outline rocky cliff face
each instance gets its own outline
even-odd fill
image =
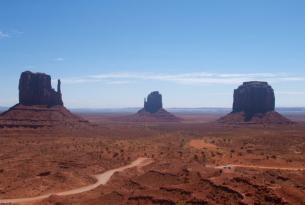
[[[259,113],[265,113],[270,111],[274,111],[275,107],[275,99],[274,92],[271,86],[266,82],[250,81],[252,82],[245,82],[240,86],[236,89],[235,88],[234,92],[233,113],[239,112],[243,112],[250,116]]]
[[[33,73],[29,71],[24,71],[21,75],[19,82],[19,102],[20,104],[29,106],[36,105],[46,105],[50,107],[52,106],[59,105],[63,105],[61,90],[60,85],[61,87],[61,83],[59,79],[58,82],[57,91],[54,90],[51,85],[51,78],[49,75],[42,73]]]
[[[162,109],[162,95],[157,91],[153,91],[155,92],[152,92],[148,95],[147,100],[145,98],[144,103],[144,110],[151,113],[155,113],[161,109]]]
[[[252,82],[245,82],[240,86],[234,90],[234,94],[233,111],[227,115],[221,118],[217,121],[221,123],[238,124],[250,123],[251,124],[293,124],[293,122],[283,116],[275,111],[275,99],[274,92],[271,86],[266,82],[250,81]]]
[[[153,92],[152,91],[144,101],[144,108],[141,109],[134,115],[123,117],[116,119],[119,121],[143,122],[179,122],[182,120],[181,119],[163,109],[162,99],[162,95],[157,91]]]
[[[81,129],[86,127],[90,124],[85,120],[73,114],[67,109],[63,105],[61,90],[61,83],[58,79],[57,91],[54,90],[51,85],[51,78],[49,75],[41,73],[34,73],[27,71],[22,73],[19,82],[19,103],[8,110],[0,114],[0,129],[21,128],[43,128],[60,127]]]

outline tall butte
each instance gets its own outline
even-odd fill
[[[31,128],[47,127],[60,126],[77,126],[85,121],[79,117],[73,114],[67,109],[65,107],[62,99],[61,86],[61,82],[62,81],[58,80],[57,85],[57,92],[52,88],[50,75],[42,73],[35,73],[28,71],[26,71],[21,74],[19,82],[19,103],[0,115],[0,128],[28,127]]]
[[[133,115],[120,118],[120,120],[126,121],[137,122],[178,122],[182,120],[179,118],[167,111],[163,108],[162,95],[157,91],[152,91],[144,100],[144,107],[137,112],[137,113]]]
[[[45,105],[49,107],[59,105],[63,106],[62,96],[61,91],[61,84],[60,80],[58,80],[57,91],[54,90],[51,85],[51,78],[49,75],[42,73],[33,73],[29,71],[24,71],[21,75],[19,82],[19,103],[23,105],[29,106],[38,105]]]
[[[236,89],[234,90],[233,101],[233,108],[231,113],[219,119],[218,122],[227,123],[239,123],[268,124],[289,124],[292,122],[275,111],[275,97],[273,88],[266,82],[254,81],[245,82]]]
[[[163,108],[162,99],[162,95],[157,91],[153,91],[155,92],[151,92],[148,96],[146,101],[146,97],[144,100],[144,110],[147,112],[151,113],[155,113],[159,111],[159,110]]]

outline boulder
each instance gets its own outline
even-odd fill
[[[155,92],[151,92],[148,96],[146,101],[146,99],[144,99],[144,110],[151,113],[155,113],[159,111],[163,107],[162,102],[162,95],[157,91],[153,91]]]
[[[51,85],[51,78],[49,75],[42,73],[33,73],[29,71],[24,71],[21,75],[19,82],[19,103],[23,105],[29,106],[36,105],[46,105],[50,107],[52,106],[59,105],[63,105],[61,90],[61,84],[60,80],[58,80],[57,91],[54,90]]]

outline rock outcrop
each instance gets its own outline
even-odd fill
[[[63,105],[61,90],[61,84],[60,80],[58,80],[57,91],[54,90],[51,85],[51,78],[49,75],[42,73],[33,73],[29,71],[24,71],[21,75],[19,82],[19,103],[23,105],[29,106],[36,105],[46,105],[50,107],[57,105]]]
[[[28,128],[36,128],[60,126],[65,126],[81,128],[79,126],[87,124],[87,121],[73,114],[67,109],[63,105],[61,90],[61,83],[58,79],[57,91],[54,90],[51,85],[51,78],[49,75],[41,73],[34,73],[27,71],[22,73],[19,82],[19,103],[0,115],[0,128],[17,128],[21,127]]]
[[[151,92],[148,96],[147,99],[144,99],[144,108],[140,109],[137,113],[133,115],[115,118],[114,120],[120,121],[131,122],[177,122],[181,121],[181,119],[170,113],[164,109],[163,110],[162,95],[157,91],[153,91],[155,92]]]
[[[270,111],[274,111],[275,107],[275,99],[274,92],[271,86],[266,82],[250,81],[252,82],[245,82],[240,86],[236,89],[235,88],[234,93],[233,112],[244,112],[249,116],[253,115],[257,113],[265,113]]]
[[[163,105],[162,104],[162,95],[157,91],[153,91],[155,92],[151,92],[148,96],[147,99],[148,100],[144,99],[144,110],[151,113],[155,113],[161,109],[162,109]]]
[[[233,108],[231,113],[219,119],[218,122],[227,123],[243,123],[266,124],[288,124],[292,122],[275,111],[275,97],[273,88],[266,82],[253,81],[249,82],[245,82],[240,86],[234,90],[233,103]]]

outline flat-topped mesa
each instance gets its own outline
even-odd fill
[[[19,103],[23,105],[29,106],[36,105],[45,105],[49,107],[57,105],[63,105],[61,90],[61,84],[60,80],[58,80],[57,91],[54,90],[51,85],[51,78],[49,75],[42,73],[33,73],[29,71],[26,71],[21,74],[19,82]]]
[[[234,90],[234,97],[233,108],[232,112],[221,118],[216,121],[220,123],[233,124],[293,124],[293,122],[275,111],[275,98],[274,91],[270,85],[267,82],[251,81],[249,82],[245,82],[240,86]]]
[[[144,110],[151,113],[155,113],[159,111],[163,107],[162,102],[162,95],[157,91],[153,91],[155,92],[152,92],[148,95],[147,100],[145,98],[144,103]]]
[[[235,88],[234,92],[233,113],[240,112],[244,112],[247,116],[251,116],[258,113],[265,113],[270,111],[274,111],[275,107],[275,100],[274,91],[270,85],[266,82],[252,81],[248,82],[245,82],[240,86],[236,89]]]

